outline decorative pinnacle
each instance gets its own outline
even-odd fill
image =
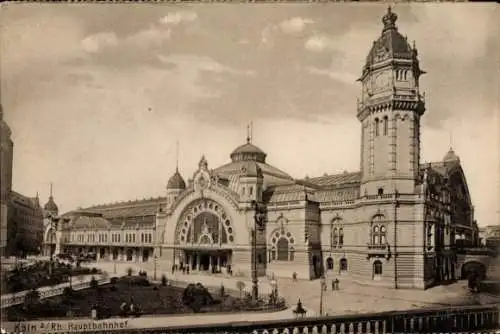
[[[388,8],[387,13],[383,16],[382,21],[384,25],[384,30],[396,29],[396,27],[395,23],[397,19],[398,18],[396,14],[392,12],[391,6],[388,6]]]

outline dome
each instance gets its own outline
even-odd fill
[[[186,188],[186,184],[184,180],[177,169],[173,176],[169,179],[167,185],[167,189],[175,189],[179,190],[179,189],[183,190]]]
[[[444,162],[459,162],[460,160],[459,158],[451,147],[450,147],[449,151],[446,154],[443,159]]]
[[[48,202],[44,205],[44,209],[45,211],[54,212],[58,212],[58,207],[55,202],[52,195],[51,197],[50,195]]]
[[[377,62],[382,61],[390,57],[402,59],[413,59],[417,54],[416,50],[409,45],[407,38],[402,36],[399,32],[395,23],[397,19],[397,15],[391,11],[390,6],[387,13],[383,16],[382,21],[384,25],[381,36],[374,43],[366,59],[366,63],[365,67],[368,67]]]
[[[254,161],[264,163],[266,158],[266,153],[259,148],[248,141],[247,143],[238,147],[231,153],[230,157],[233,162],[242,161]]]

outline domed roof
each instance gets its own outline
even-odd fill
[[[444,162],[459,162],[460,160],[459,158],[451,147],[450,147],[449,151],[446,154],[443,159]]]
[[[254,145],[247,138],[247,143],[238,147],[231,153],[230,157],[233,162],[240,161],[255,161],[265,163],[265,161],[267,154],[258,147]]]
[[[169,179],[167,185],[167,189],[172,189],[183,190],[186,188],[186,184],[184,180],[177,169],[173,176]]]
[[[55,202],[53,198],[53,196],[50,196],[48,201],[44,206],[44,210],[52,212],[58,212],[58,207]]]
[[[389,7],[387,13],[383,16],[382,21],[384,25],[381,36],[374,43],[366,59],[366,63],[365,67],[367,67],[378,61],[382,61],[390,57],[402,59],[413,59],[417,54],[416,49],[411,47],[407,40],[407,38],[402,36],[399,32],[395,23],[397,19],[397,15],[391,11],[391,7]]]

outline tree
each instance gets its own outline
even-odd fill
[[[240,293],[240,299],[242,298],[242,294],[244,289],[245,289],[245,283],[242,281],[237,281],[236,284],[236,286]]]

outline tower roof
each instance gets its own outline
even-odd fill
[[[183,190],[186,188],[186,184],[184,180],[179,172],[177,168],[173,176],[168,180],[167,185],[167,189],[170,189]]]
[[[390,5],[386,14],[382,18],[383,27],[381,35],[376,41],[374,41],[366,60],[365,68],[377,62],[382,61],[388,58],[411,59],[417,55],[416,49],[411,47],[406,38],[399,33],[396,23],[398,16],[392,11]]]
[[[459,162],[460,160],[458,156],[455,152],[450,146],[450,148],[446,154],[443,159],[443,162]]]
[[[46,211],[58,213],[58,207],[55,202],[54,199],[53,195],[52,182],[50,185],[50,194],[49,198],[47,202],[44,206],[44,210]]]

